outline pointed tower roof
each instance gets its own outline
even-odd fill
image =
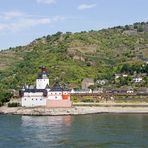
[[[42,70],[41,71],[38,75],[38,79],[48,79],[48,75],[47,68],[44,66],[40,66],[42,67],[38,67]]]
[[[47,84],[45,88],[46,89],[50,89],[50,86]]]

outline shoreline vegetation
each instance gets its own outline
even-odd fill
[[[55,108],[37,107],[10,107],[4,106],[0,107],[0,114],[4,114],[19,115],[38,116],[51,116],[70,115],[83,115],[87,114],[106,113],[148,113],[148,103],[143,102],[141,103],[103,103],[84,103],[80,102],[82,103],[73,103],[73,106],[70,108]]]

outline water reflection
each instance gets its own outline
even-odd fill
[[[57,146],[61,144],[57,142],[59,140],[57,139],[62,139],[64,138],[66,133],[68,133],[71,126],[71,116],[52,116],[38,117],[26,116],[22,116],[21,121],[22,119],[22,131],[26,136],[25,140],[28,140],[27,144],[29,142],[36,144],[38,146],[42,143],[44,142],[44,144],[52,146]]]
[[[54,126],[61,127],[59,126],[63,127],[63,125],[67,126],[71,126],[72,116],[39,116],[41,117],[37,116],[22,116],[21,118],[22,122],[22,126],[26,127],[28,126],[39,127],[46,126],[51,127],[53,126],[56,127]]]

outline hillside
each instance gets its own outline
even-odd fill
[[[74,33],[69,32],[65,33],[59,32],[53,35],[50,35],[37,39],[26,46],[21,46],[3,51],[0,52],[0,88],[1,92],[5,92],[9,89],[20,89],[25,83],[30,84],[34,83],[39,66],[44,65],[49,69],[49,75],[51,85],[57,77],[64,83],[69,84],[70,87],[79,87],[83,78],[87,77],[91,77],[95,79],[106,79],[111,80],[114,74],[124,72],[128,72],[123,70],[123,65],[132,68],[133,72],[138,72],[138,70],[134,70],[133,67],[138,67],[138,68],[146,62],[144,61],[148,61],[148,23],[141,22],[143,23],[136,23],[132,25],[119,26],[112,28],[104,29],[97,31],[92,30],[88,32],[82,31],[84,32]],[[147,78],[143,85],[147,87]],[[116,85],[112,81],[109,86]],[[143,73],[147,73],[147,68],[145,68]]]

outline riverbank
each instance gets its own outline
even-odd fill
[[[41,116],[54,115],[77,115],[86,114],[103,113],[148,113],[148,103],[138,103],[133,104],[129,103],[122,103],[118,104],[112,103],[83,103],[79,104],[75,103],[72,108],[53,108],[37,107],[33,107],[29,108],[25,107],[5,107],[7,106],[0,107],[0,114],[6,114],[23,115],[37,115]]]

